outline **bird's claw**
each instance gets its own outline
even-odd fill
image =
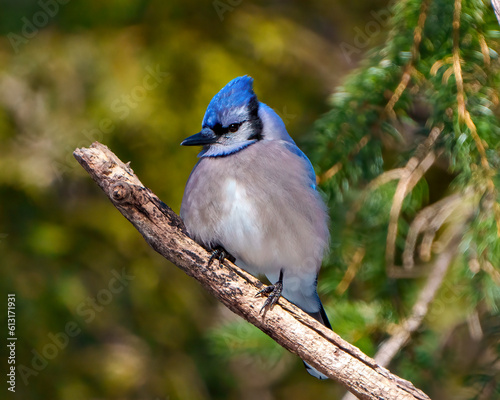
[[[219,265],[223,263],[226,258],[229,254],[224,248],[219,246],[214,249],[208,262],[208,266],[210,266],[214,260],[215,259],[217,258],[219,262]]]
[[[267,308],[272,308],[278,301],[282,294],[283,288],[283,284],[280,280],[276,284],[270,285],[265,287],[259,291],[256,295],[256,297],[265,294],[269,294],[263,306],[260,311],[260,313]]]

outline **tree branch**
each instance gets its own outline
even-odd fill
[[[410,317],[405,320],[388,340],[381,345],[374,357],[377,363],[382,366],[388,366],[390,362],[394,357],[408,341],[412,333],[418,329],[428,312],[430,306],[442,284],[446,274],[455,256],[458,245],[462,236],[461,230],[459,230],[445,251],[440,254],[435,261],[432,267],[426,282],[419,294],[418,298],[413,307]]]
[[[446,274],[456,254],[456,250],[460,242],[462,236],[463,224],[458,228],[444,251],[438,256],[430,269],[430,273],[424,286],[420,292],[417,300],[414,305],[410,316],[400,324],[390,338],[381,345],[373,359],[381,366],[386,367],[401,349],[406,345],[410,338],[412,333],[416,331],[420,326],[427,314],[430,306],[442,284]],[[343,396],[342,400],[354,400],[355,398],[350,392]]]
[[[230,309],[266,333],[282,346],[310,364],[319,371],[339,382],[360,399],[378,400],[382,398],[386,400],[430,400],[428,396],[408,382],[392,374],[386,369],[381,367],[372,359],[306,314],[282,297],[278,305],[263,314],[259,312],[263,304],[263,299],[254,297],[263,284],[259,280],[227,261],[222,264],[215,262],[208,266],[207,261],[210,254],[187,236],[183,223],[178,216],[153,193],[141,183],[128,164],[124,164],[105,145],[95,142],[89,148],[75,149],[74,156],[107,195],[115,207],[136,227],[151,247],[186,273],[199,281],[204,287]]]

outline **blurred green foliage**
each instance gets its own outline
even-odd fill
[[[385,270],[388,219],[397,184],[392,181],[367,191],[368,183],[385,171],[404,166],[435,123],[457,107],[454,76],[444,67],[430,74],[431,67],[440,60],[449,64],[453,2],[431,1],[414,76],[394,108],[397,123],[382,112],[410,59],[414,32],[422,1],[408,0],[388,8],[386,2],[189,1],[121,0],[102,2],[3,0],[0,18],[0,249],[2,256],[0,287],[4,297],[0,326],[6,327],[6,293],[16,293],[17,375],[16,397],[27,399],[266,399],[341,398],[343,387],[313,379],[303,369],[302,363],[252,326],[229,313],[189,278],[154,252],[128,222],[114,209],[72,156],[73,149],[99,141],[109,146],[164,201],[178,212],[185,182],[196,160],[196,149],[180,149],[180,140],[199,130],[204,111],[212,96],[232,78],[246,73],[254,77],[256,94],[282,116],[290,132],[311,156],[320,177],[340,162],[340,169],[321,185],[332,213],[332,249],[319,283],[335,331],[371,355],[409,313],[422,285],[422,279],[394,279]],[[488,212],[492,201],[485,188],[474,143],[463,124],[454,117],[447,119],[435,148],[443,153],[403,202],[396,241],[396,257],[400,258],[412,220],[424,207],[474,186],[465,204],[479,206],[459,247],[469,258],[456,259],[422,326],[391,365],[391,369],[425,389],[433,399],[469,399],[498,385],[498,281],[499,240],[492,234],[497,224]],[[481,138],[488,144],[488,158],[497,172],[491,178],[498,189],[498,26],[491,10],[482,1],[464,1],[461,32],[461,53],[468,108]],[[362,264],[348,284],[345,276],[358,249],[363,249]],[[471,317],[479,318],[483,340],[470,339]],[[371,47],[366,62],[346,79],[342,78]],[[488,46],[491,66],[485,69],[480,33]],[[1,345],[0,355],[6,367],[6,347]],[[329,103],[325,100],[342,81]],[[478,261],[479,269],[471,268],[470,260]]]
[[[196,159],[196,149],[180,149],[180,140],[199,130],[206,106],[214,94],[231,79],[242,74],[253,75],[258,96],[281,114],[295,138],[306,132],[316,118],[328,108],[324,100],[350,65],[344,60],[335,43],[351,38],[353,25],[367,21],[370,8],[360,2],[344,5],[322,1],[311,4],[277,2],[222,2],[230,6],[219,11],[212,2],[123,0],[111,1],[1,1],[0,28],[0,209],[1,293],[17,294],[17,364],[32,369],[17,375],[16,397],[26,399],[173,399],[244,398],[250,389],[256,394],[291,397],[283,371],[293,369],[303,392],[313,385],[320,394],[333,389],[310,379],[299,360],[289,357],[282,372],[271,379],[263,379],[269,371],[254,365],[255,389],[243,371],[231,367],[210,340],[210,331],[233,316],[220,317],[222,307],[187,276],[156,254],[113,207],[72,157],[73,150],[98,140],[109,146],[124,160],[129,161],[142,180],[177,212],[180,206],[184,185]],[[45,364],[36,354],[52,356],[53,337],[66,332],[67,323],[74,323],[82,332],[57,346],[57,354]],[[110,292],[115,275],[124,272],[135,277],[117,293]],[[0,321],[6,330],[6,296]],[[0,354],[6,372],[6,347],[2,344]]]
[[[326,269],[319,287],[326,291],[343,295],[334,302],[333,309],[340,310],[344,302],[350,305],[366,301],[373,308],[378,302],[383,312],[370,323],[356,324],[365,328],[354,342],[370,354],[376,353],[373,348],[396,331],[411,314],[410,309],[422,295],[430,269],[438,268],[440,254],[452,254],[450,269],[422,324],[391,364],[395,371],[426,391],[433,399],[495,399],[500,397],[500,378],[498,345],[500,322],[500,165],[499,90],[500,86],[499,27],[488,1],[413,1],[395,2],[387,41],[384,45],[373,48],[359,69],[351,74],[331,98],[332,109],[316,123],[316,142],[310,154],[316,165],[333,214],[332,251],[329,264],[336,267]],[[362,249],[363,263],[347,291],[338,291],[354,264],[355,254]],[[344,336],[355,330],[345,322],[348,318],[340,318],[335,328]]]

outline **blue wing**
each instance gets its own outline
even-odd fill
[[[316,189],[316,175],[313,167],[310,161],[306,155],[296,146],[294,142],[284,141],[283,143],[288,150],[294,154],[297,155],[302,158],[306,162],[307,168],[308,177],[310,181],[310,186],[314,189]]]

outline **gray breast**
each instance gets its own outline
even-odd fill
[[[319,195],[310,185],[307,169],[303,159],[289,151],[278,141],[268,141],[262,140],[239,152],[226,157],[209,157],[201,159],[188,180],[181,208],[181,215],[190,234],[196,241],[208,247],[221,245],[254,273],[271,273],[278,270],[284,265],[291,270],[301,268],[304,263],[310,264],[312,269],[319,269],[328,238],[327,214],[324,204]]]

